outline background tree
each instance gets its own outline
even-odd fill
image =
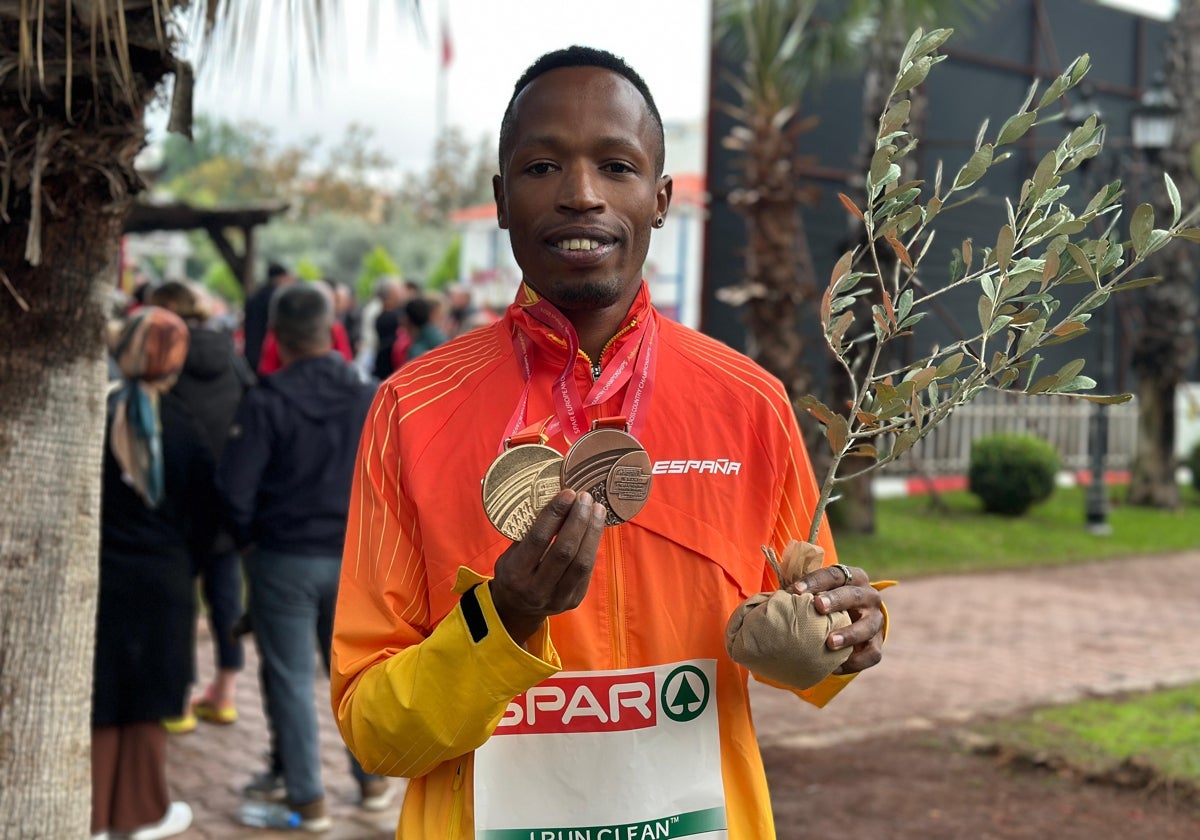
[[[476,204],[493,201],[491,178],[497,168],[493,143],[485,137],[475,144],[470,143],[458,127],[450,127],[437,140],[433,164],[428,172],[410,174],[405,180],[397,196],[397,206],[423,224],[446,224],[451,211]]]
[[[1139,505],[1172,508],[1180,506],[1179,488],[1175,476],[1175,391],[1196,362],[1197,279],[1200,267],[1194,248],[1171,248],[1154,256],[1150,268],[1165,280],[1144,290],[1140,300],[1141,326],[1134,343],[1131,362],[1137,378],[1138,433],[1128,501]],[[1160,220],[1171,215],[1170,198],[1162,184],[1161,171],[1170,174],[1186,207],[1200,203],[1200,0],[1181,0],[1167,42],[1165,60],[1166,84],[1179,108],[1171,146],[1162,151],[1156,164],[1151,167],[1155,216]]]
[[[742,307],[748,338],[747,354],[780,379],[793,397],[811,391],[813,381],[798,315],[819,297],[814,265],[800,209],[814,198],[813,188],[802,185],[799,173],[803,163],[797,151],[797,138],[812,122],[802,117],[802,103],[808,86],[851,48],[847,32],[814,18],[818,0],[718,0],[715,7],[715,31],[741,70],[725,80],[737,92],[737,105],[727,108],[738,124],[722,144],[740,153],[739,178],[729,194],[729,202],[745,219],[747,238],[744,270],[740,282],[723,288],[718,296],[725,302]]]
[[[177,178],[207,162],[218,159],[249,162],[261,159],[265,150],[273,141],[270,129],[254,122],[238,124],[198,113],[193,120],[191,138],[177,133],[169,133],[162,142],[162,160],[156,179],[158,183],[169,185]],[[177,188],[167,187],[174,193]]]
[[[173,126],[186,132],[190,118],[190,69],[183,61],[176,16],[187,4],[181,0],[123,0],[119,2],[0,2],[0,406],[0,486],[16,488],[0,521],[0,837],[45,840],[89,836],[90,786],[90,698],[97,583],[101,451],[105,410],[104,328],[117,272],[119,238],[134,195],[143,187],[133,162],[145,142],[144,111],[166,76],[176,74]],[[336,4],[296,0],[282,10],[259,3],[210,0],[193,8],[214,36],[258,44],[256,25],[283,34],[287,43],[318,43],[335,29]]]
[[[391,187],[393,162],[376,146],[370,131],[352,124],[338,140],[325,143],[317,137],[292,145],[280,144],[272,130],[252,122],[235,124],[216,119],[198,118],[195,126],[196,148],[173,136],[164,140],[161,166],[156,173],[155,188],[178,199],[203,206],[286,201],[290,211],[257,231],[258,253],[293,265],[305,260],[326,276],[363,284],[358,294],[368,294],[375,275],[366,263],[377,248],[389,257],[389,273],[418,278],[446,270],[442,263],[454,236],[445,218],[451,210],[489,198],[493,154],[466,144],[455,130],[427,171],[409,175],[407,188],[400,193]],[[240,300],[240,291],[229,286],[221,258],[205,232],[189,233],[192,254],[188,261],[189,276],[205,278],[206,286],[231,301]]]

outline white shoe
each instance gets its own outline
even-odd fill
[[[360,788],[362,795],[359,805],[363,810],[375,812],[384,810],[390,806],[394,798],[394,791],[387,779],[380,778],[360,783]]]
[[[161,840],[181,833],[189,828],[193,820],[193,812],[187,803],[180,801],[170,802],[167,812],[159,822],[140,828],[128,834],[129,840]]]

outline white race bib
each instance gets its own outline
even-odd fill
[[[560,673],[513,699],[492,737],[475,754],[475,827],[479,840],[659,840],[663,838],[727,838],[717,712],[715,659],[690,661],[630,670]]]

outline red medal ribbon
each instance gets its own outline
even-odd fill
[[[545,434],[552,436],[561,428],[569,444],[573,443],[589,429],[585,408],[601,404],[633,378],[637,382],[626,391],[621,410],[628,431],[635,436],[644,425],[645,408],[653,388],[657,354],[657,326],[654,313],[647,307],[640,320],[634,320],[627,335],[627,351],[613,358],[604,368],[585,398],[581,398],[574,376],[574,368],[579,352],[578,337],[571,322],[549,302],[538,296],[535,300],[520,303],[522,308],[563,340],[567,350],[567,360],[554,385],[552,397],[556,416],[544,426]],[[507,427],[509,438],[524,429],[532,376],[532,357],[529,338],[518,324],[511,340],[526,384],[512,418]],[[535,296],[527,292],[526,300]]]

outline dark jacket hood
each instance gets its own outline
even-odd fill
[[[364,381],[357,368],[346,362],[336,351],[325,356],[296,361],[261,381],[262,386],[280,395],[288,404],[305,417],[315,420],[324,420],[360,410],[359,404],[365,387]]]
[[[229,334],[215,330],[202,328],[190,328],[190,342],[183,370],[185,375],[201,380],[211,380],[223,375],[229,370],[232,356],[234,352],[232,338]]]

